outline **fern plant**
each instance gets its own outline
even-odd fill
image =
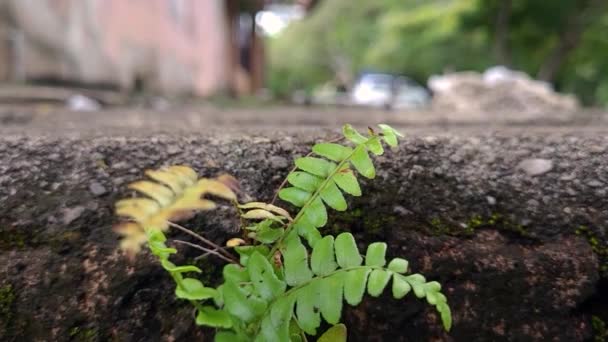
[[[131,220],[119,224],[116,229],[123,237],[121,247],[134,256],[145,243],[175,281],[177,297],[191,302],[196,310],[195,323],[216,328],[215,341],[306,341],[311,337],[318,336],[322,321],[334,325],[319,337],[317,341],[346,341],[346,328],[340,322],[344,302],[354,306],[362,302],[364,295],[379,296],[390,286],[393,297],[399,300],[410,292],[435,307],[447,331],[452,323],[450,308],[438,282],[426,280],[424,276],[410,272],[407,259],[394,258],[387,262],[385,242],[371,243],[363,256],[352,234],[345,232],[335,236],[322,234],[321,228],[327,224],[328,208],[340,211],[348,209],[344,195],[361,196],[361,189],[355,171],[367,178],[375,178],[375,169],[369,154],[384,154],[383,141],[390,147],[397,147],[398,132],[386,125],[379,125],[380,132],[369,129],[366,137],[349,125],[344,125],[343,134],[349,145],[334,142],[314,144],[311,154],[295,160],[296,167],[290,172],[278,193],[278,197],[299,209],[294,217],[285,209],[271,203],[259,202],[238,203],[236,181],[227,175],[213,179],[197,179],[196,173],[188,167],[176,166],[145,173],[152,180],[133,183],[129,187],[147,196],[117,201],[116,213]],[[237,208],[242,222],[242,235],[228,240],[225,247],[221,247],[194,232],[171,222],[191,216],[194,212],[213,209],[216,203],[203,197],[208,194],[229,201]],[[176,266],[168,259],[178,251],[168,245],[165,233],[169,227],[175,227],[195,237],[202,245],[178,240],[172,242],[190,245],[205,252],[203,256],[216,255],[229,263],[223,267],[223,283],[216,288],[209,287],[190,275],[202,271],[193,265]],[[229,252],[227,248],[233,248],[237,255]]]

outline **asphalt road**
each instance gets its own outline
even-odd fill
[[[345,123],[363,127],[380,123],[387,123],[406,131],[438,133],[447,131],[456,132],[515,131],[534,131],[604,132],[608,130],[608,115],[596,110],[582,110],[576,113],[547,114],[539,118],[524,120],[511,120],[505,115],[480,114],[468,115],[431,111],[391,111],[372,109],[341,107],[306,107],[273,105],[246,107],[237,105],[221,106],[205,103],[166,107],[161,110],[143,107],[115,107],[94,112],[78,112],[70,111],[60,104],[37,104],[27,103],[23,104],[0,105],[0,133],[4,135],[31,135],[140,136],[147,136],[161,133],[170,134],[195,134],[213,132],[233,132],[237,134],[241,132],[259,132],[272,135],[276,130],[296,134],[338,129]]]

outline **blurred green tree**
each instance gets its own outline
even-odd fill
[[[368,69],[404,74],[424,82],[430,75],[454,70],[482,70],[490,66],[499,64],[523,71],[542,80],[554,83],[558,89],[575,93],[587,104],[608,104],[608,71],[608,1],[602,0],[385,0],[359,2],[350,0],[322,0],[307,18],[290,26],[283,34],[270,40],[271,73],[270,86],[277,94],[287,94],[295,89],[310,89],[315,85],[330,81],[339,84],[350,84],[361,70]]]

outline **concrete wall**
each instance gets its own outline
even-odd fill
[[[224,0],[3,0],[6,17],[12,30],[9,40],[10,53],[4,64],[14,71],[12,75],[17,79],[53,78],[94,83],[107,83],[119,85],[126,88],[131,87],[139,80],[150,89],[167,93],[190,92],[200,95],[208,95],[227,87],[229,71],[229,46],[227,17]]]
[[[454,325],[449,335],[442,330],[435,311],[412,295],[396,302],[389,294],[378,298],[367,297],[357,309],[345,304],[343,318],[349,330],[349,341],[561,341],[576,342],[593,341],[592,315],[608,322],[606,232],[608,225],[607,164],[608,135],[599,133],[554,130],[546,133],[475,133],[463,130],[460,134],[428,135],[421,132],[408,134],[397,150],[375,159],[377,177],[372,182],[361,178],[362,197],[346,196],[350,210],[343,212],[329,211],[329,222],[322,234],[351,231],[362,245],[377,241],[388,241],[387,255],[409,259],[411,269],[441,283],[453,311]],[[311,141],[334,139],[336,134],[306,133],[286,134],[274,129],[272,134],[257,135],[247,130],[235,132],[153,135],[144,137],[79,135],[72,138],[0,134],[0,244],[0,331],[0,341],[212,341],[211,330],[195,326],[191,305],[175,298],[173,281],[153,258],[144,252],[131,264],[117,252],[117,237],[111,227],[117,220],[111,211],[116,200],[132,195],[125,185],[142,177],[143,170],[174,164],[189,165],[206,177],[226,171],[238,178],[245,193],[257,200],[268,201],[291,168],[293,157],[309,153]],[[242,233],[234,231],[238,224],[227,203],[222,209],[202,214],[183,224],[219,244]],[[206,284],[217,281],[223,262],[214,258],[198,260]],[[552,167],[541,174],[521,164],[530,157],[550,160]],[[199,255],[196,250],[178,247],[184,259],[173,259],[180,264]],[[188,235],[173,230],[168,237],[191,241]],[[595,341],[603,340],[598,331]]]

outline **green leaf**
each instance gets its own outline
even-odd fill
[[[319,285],[321,289],[319,296],[319,305],[321,313],[324,318],[328,323],[333,324],[339,323],[342,310],[343,302],[344,273],[337,273],[329,277],[319,280]]]
[[[421,284],[425,284],[426,282],[426,281],[425,277],[420,274],[411,274],[413,275],[406,276],[405,279],[411,284],[416,283]]]
[[[347,268],[356,266],[360,266],[362,262],[362,258],[357,247],[354,237],[351,233],[341,233],[336,237],[335,242],[335,252],[338,265],[342,268]]]
[[[231,282],[224,283],[222,292],[224,299],[226,310],[232,315],[245,322],[249,322],[253,320],[264,312],[266,308],[266,302],[253,296],[248,296],[235,284]]]
[[[384,141],[391,147],[396,147],[398,144],[397,137],[392,133],[384,133],[383,138]]]
[[[175,294],[178,298],[190,300],[202,300],[217,297],[217,291],[213,288],[209,288],[205,287],[198,279],[190,278],[184,278],[181,282],[181,286],[176,286]]]
[[[426,279],[421,275],[419,274],[414,274],[412,275],[406,276],[404,279],[410,284],[417,298],[421,299],[425,297],[426,295],[425,287],[424,287]]]
[[[220,331],[215,334],[214,341],[217,342],[242,342],[243,340],[236,334],[232,332],[226,331]]]
[[[320,196],[327,205],[334,209],[338,211],[345,211],[347,208],[347,204],[345,199],[341,192],[333,181],[329,180],[326,186],[320,191]]]
[[[396,147],[398,145],[397,136],[402,137],[404,136],[402,135],[391,127],[387,125],[383,124],[381,124],[378,126],[382,129],[384,141],[390,146],[392,147]]]
[[[305,342],[307,341],[303,339],[303,331],[298,325],[295,319],[292,319],[289,326],[289,336],[290,342]]]
[[[313,275],[308,265],[308,254],[298,235],[291,235],[286,239],[284,247],[281,250],[283,257],[285,276],[286,283],[290,286],[297,286],[305,283],[312,279]]]
[[[367,281],[368,276],[371,270],[366,268],[347,271],[344,284],[344,296],[347,303],[354,306],[359,304],[362,300],[365,292]]]
[[[298,171],[294,171],[289,174],[287,178],[288,182],[296,187],[312,193],[320,186],[323,181],[323,179],[306,172]]]
[[[369,276],[368,283],[368,293],[374,297],[378,297],[383,291],[391,277],[391,273],[385,270],[381,269],[374,269]]]
[[[333,326],[320,336],[317,342],[347,342],[347,327],[343,324],[338,324]]]
[[[256,337],[253,341],[256,342],[279,342],[288,341],[289,336],[288,335],[284,337],[280,336],[280,333],[272,323],[271,319],[269,314],[262,319],[260,327],[260,331]]]
[[[411,288],[411,287],[407,281],[406,281],[402,275],[398,274],[394,274],[393,276],[392,291],[393,297],[396,299],[400,299],[402,298],[410,292]]]
[[[407,272],[408,266],[409,264],[407,260],[400,258],[395,258],[388,264],[388,269],[394,272],[403,274]]]
[[[324,159],[312,157],[302,157],[295,160],[296,166],[300,169],[307,172],[320,177],[325,178],[335,169],[336,165],[335,163],[328,161]]]
[[[327,212],[325,206],[322,201],[320,197],[316,197],[309,205],[304,212],[304,216],[306,216],[306,220],[312,224],[316,227],[322,227],[326,225],[327,221]]]
[[[386,124],[380,124],[378,125],[383,131],[384,132],[391,132],[395,135],[399,137],[403,137],[403,135],[401,133],[390,126]]]
[[[204,306],[199,310],[195,321],[197,325],[202,325],[219,328],[224,328],[228,329],[232,327],[232,321],[228,313],[222,310],[219,310],[213,307],[209,306]]]
[[[437,303],[437,298],[438,300],[437,293],[435,292],[426,292],[426,298],[427,302],[431,305],[436,305]]]
[[[365,266],[373,266],[382,267],[386,264],[385,253],[386,255],[387,244],[383,242],[376,242],[369,245],[367,249],[365,261]]]
[[[258,252],[264,256],[268,256],[269,252],[270,252],[268,247],[263,245],[255,246],[247,245],[249,246],[239,246],[234,248],[236,252],[240,255],[240,261],[241,265],[246,266],[247,266],[250,257],[254,252]]]
[[[262,336],[265,338],[261,341],[276,341],[280,342],[285,341],[289,341],[289,327],[292,316],[296,298],[292,294],[290,296],[278,298],[273,304],[270,310],[270,315],[267,316],[262,323]]]
[[[355,129],[349,124],[345,124],[347,125],[344,125],[342,130],[345,137],[346,138],[350,141],[357,145],[359,145],[365,143],[368,139],[362,135]]]
[[[263,229],[267,229],[271,227],[276,221],[270,219],[266,219],[264,220],[263,220],[254,224],[255,225],[245,227],[244,229],[252,231],[258,231]]]
[[[285,292],[286,284],[277,277],[270,262],[258,252],[254,252],[251,256],[248,263],[247,268],[250,278],[257,293],[265,300],[269,301],[281,294]]]
[[[451,328],[452,324],[452,320],[451,311],[448,305],[444,302],[440,302],[436,307],[436,308],[440,314],[444,328],[448,332]]]
[[[160,258],[167,258],[169,255],[177,253],[177,250],[174,248],[170,248],[166,246],[164,242],[156,241],[149,241],[148,243],[149,247],[153,254],[157,255]]]
[[[437,303],[443,302],[447,302],[447,299],[444,294],[440,292],[436,292],[435,294],[437,298]]]
[[[311,257],[311,268],[314,274],[323,276],[328,274],[336,270],[337,266],[334,256],[334,236],[328,235],[323,238],[315,244]]]
[[[441,284],[435,281],[431,281],[423,285],[426,296],[427,302],[432,305],[436,305],[439,301],[444,301],[445,296],[444,296],[440,293],[441,289]]]
[[[352,164],[359,173],[365,177],[371,179],[375,178],[375,170],[372,162],[367,152],[364,148],[357,148],[353,154],[350,160]]]
[[[223,269],[223,276],[226,281],[235,282],[233,283],[249,282],[250,280],[248,273],[246,269],[238,265],[234,264],[226,264]]]
[[[297,221],[294,225],[295,229],[297,229],[297,233],[304,238],[305,238],[309,246],[314,247],[317,242],[321,239],[321,235],[317,228],[314,225],[307,221],[305,217]]]
[[[197,267],[192,265],[177,266],[171,262],[167,260],[161,260],[161,264],[166,271],[173,273],[179,273],[194,272],[199,273],[203,272]]]
[[[339,144],[331,143],[320,143],[313,146],[312,151],[316,154],[337,162],[340,162],[345,159],[349,157],[352,152],[351,148]]]
[[[370,151],[376,155],[381,155],[385,152],[380,141],[378,138],[371,138],[373,139],[369,139],[366,145]]]
[[[284,336],[288,339],[290,326],[290,323],[292,320],[296,299],[296,295],[291,295],[286,297],[282,297],[276,301],[272,307],[270,312],[271,320],[273,324],[277,330],[281,331],[281,335]]]
[[[272,243],[282,236],[284,232],[284,228],[274,228],[264,227],[260,229],[255,233],[255,239],[260,242],[268,244]]]
[[[441,291],[441,285],[439,282],[435,281],[430,281],[432,282],[429,282],[424,285],[425,287],[425,291],[430,292],[437,292]]]
[[[356,196],[361,196],[361,190],[358,182],[356,177],[351,169],[347,167],[345,167],[335,174],[332,179],[343,191],[351,195]]]
[[[290,203],[298,207],[303,207],[308,201],[312,195],[312,194],[304,190],[294,187],[289,187],[280,190],[278,195],[281,199]]]
[[[298,322],[303,331],[312,336],[316,335],[316,330],[319,326],[321,322],[320,315],[317,304],[319,301],[319,280],[314,280],[297,291],[296,312]]]
[[[148,236],[149,241],[159,242],[163,243],[167,240],[165,235],[164,234],[161,230],[149,229],[145,231]]]

